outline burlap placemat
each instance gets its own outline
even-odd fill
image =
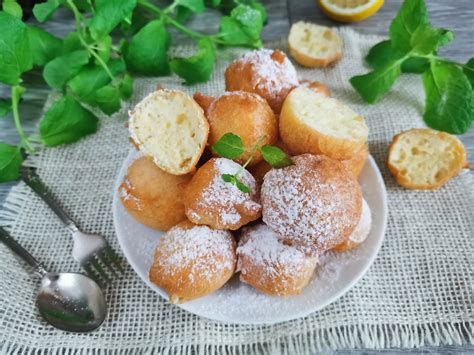
[[[421,119],[424,97],[419,76],[404,75],[390,92],[375,106],[365,105],[347,82],[351,76],[364,72],[363,57],[379,37],[361,35],[344,28],[341,32],[345,42],[344,57],[334,68],[319,70],[297,69],[301,78],[321,81],[329,86],[334,95],[365,116],[370,129],[370,151],[376,160],[387,184],[389,203],[389,217],[386,237],[379,255],[367,274],[353,289],[331,305],[305,318],[270,326],[245,326],[224,324],[200,318],[169,304],[148,288],[129,267],[121,280],[106,290],[110,313],[105,323],[99,330],[89,334],[70,334],[54,329],[40,320],[34,304],[38,281],[4,246],[0,244],[0,349],[9,352],[59,353],[64,354],[81,353],[88,349],[108,350],[112,353],[187,352],[237,353],[262,352],[295,354],[326,349],[357,348],[416,347],[426,345],[473,343],[473,254],[473,173],[462,174],[437,191],[406,190],[396,185],[385,166],[388,143],[394,134],[410,128],[423,126]],[[69,212],[85,230],[105,235],[115,249],[119,250],[113,225],[111,209],[114,179],[130,148],[124,123],[128,107],[123,107],[122,111],[111,118],[104,117],[98,133],[72,145],[43,151],[29,163],[37,166],[40,174]],[[0,213],[0,224],[4,225],[51,270],[81,271],[71,256],[72,239],[52,213],[28,188],[21,184],[13,189]],[[242,49],[230,49],[222,53],[209,83],[184,88],[177,77],[136,80],[134,95],[129,105],[134,105],[159,83],[167,87],[176,87],[191,93],[198,89],[205,93],[216,94],[224,90],[223,71],[230,60],[242,53]],[[176,53],[187,54],[192,48],[181,47],[173,49]]]

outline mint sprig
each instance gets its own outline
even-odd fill
[[[253,159],[257,151],[260,150],[265,161],[275,168],[282,168],[293,164],[293,163],[289,156],[279,148],[268,144],[263,146],[260,146],[267,136],[262,136],[251,150],[249,158],[246,161],[235,174],[222,174],[222,179],[226,182],[235,185],[240,190],[245,193],[249,193],[251,191],[249,187],[238,178],[248,165]],[[233,133],[226,133],[210,148],[224,158],[233,159],[237,158],[245,152],[245,148],[242,139],[237,135]]]
[[[432,128],[454,134],[462,134],[468,131],[474,119],[474,59],[469,60],[466,64],[457,63],[438,56],[437,52],[440,47],[448,43],[454,38],[454,34],[448,30],[432,27],[429,21],[428,14],[424,0],[405,0],[389,29],[390,39],[379,43],[371,48],[366,58],[366,62],[373,68],[371,72],[351,78],[350,83],[367,103],[376,103],[393,85],[402,73],[413,73],[422,74],[423,83],[426,95],[425,111],[423,117],[427,125]]]
[[[260,33],[267,16],[263,6],[256,0],[227,0],[225,6],[226,13],[221,18],[219,30],[211,35],[192,30],[184,24],[193,14],[205,11],[207,7],[224,10],[220,0],[174,0],[167,7],[161,8],[148,0],[50,0],[34,5],[33,14],[39,22],[47,22],[59,8],[64,8],[73,13],[75,28],[61,39],[37,27],[27,25],[21,21],[22,10],[17,0],[4,0],[1,5],[0,18],[0,82],[11,86],[11,98],[0,98],[0,117],[11,114],[20,138],[17,146],[0,144],[0,183],[17,178],[22,156],[19,152],[23,149],[30,154],[35,152],[35,143],[53,146],[74,142],[97,130],[99,120],[91,108],[96,108],[108,116],[120,110],[121,102],[132,96],[133,80],[131,73],[150,76],[168,75],[172,72],[184,79],[185,85],[209,80],[216,60],[215,51],[217,46],[244,46],[253,48],[261,46]],[[45,113],[40,122],[38,134],[27,136],[21,125],[19,102],[27,87],[21,76],[34,67],[41,69],[45,81],[56,93],[58,98]],[[186,58],[170,58],[168,54],[172,27],[197,41],[199,51]],[[122,35],[117,44],[111,37],[112,30]]]

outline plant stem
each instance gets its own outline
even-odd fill
[[[20,99],[19,92],[21,90],[19,84],[11,87],[11,95],[12,111],[15,125],[18,132],[21,138],[21,143],[26,149],[29,153],[33,153],[34,149],[30,143],[21,125],[18,108],[18,104]]]
[[[80,42],[85,48],[97,61],[103,68],[112,81],[116,78],[114,76],[107,65],[103,60],[91,47],[85,40],[82,34],[82,28],[81,24],[82,16],[81,14],[75,5],[72,0],[67,1],[73,12],[75,18],[76,28]]]
[[[260,147],[261,144],[266,137],[266,135],[262,135],[264,136],[261,136],[256,144],[253,148],[251,152],[251,154],[245,163],[241,167],[234,176],[235,176],[236,179],[243,171],[246,167],[252,160],[257,151]]]

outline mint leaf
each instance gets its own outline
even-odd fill
[[[190,17],[193,12],[187,7],[182,6],[178,6],[176,12],[175,20],[179,22],[180,23],[185,23],[189,17]]]
[[[432,128],[454,134],[463,134],[470,128],[473,113],[471,105],[473,90],[468,80],[460,68],[453,64],[433,61],[430,70],[423,74],[423,83],[426,94],[426,106],[423,118],[427,125]]]
[[[6,144],[0,143],[0,183],[8,182],[15,180],[19,178],[19,170],[23,161],[20,149],[18,147]]]
[[[243,183],[238,179],[236,177],[235,182],[235,184],[239,190],[245,193],[250,193],[251,191],[251,190],[248,186]]]
[[[58,89],[64,86],[65,83],[79,72],[83,66],[87,64],[89,60],[88,52],[84,50],[79,50],[57,57],[45,65],[43,72],[43,76],[45,80],[50,87]]]
[[[121,98],[125,100],[129,99],[131,97],[133,90],[133,79],[129,74],[125,74],[121,81],[119,85],[119,90]]]
[[[64,38],[63,43],[62,50],[62,54],[67,54],[75,51],[84,49],[80,40],[77,32],[71,32]]]
[[[35,17],[39,22],[43,22],[50,18],[60,5],[66,3],[66,0],[48,0],[47,2],[43,3],[36,4],[33,9],[33,13]]]
[[[32,57],[31,52],[29,49],[28,37],[26,31],[26,26],[19,19],[4,12],[0,12],[0,32],[1,36],[0,43],[0,81],[9,85],[17,85],[20,81],[20,77],[22,73],[31,69],[32,67]]]
[[[3,11],[19,19],[22,19],[23,13],[21,6],[15,1],[17,0],[4,0],[3,3],[2,7]]]
[[[108,62],[110,56],[112,45],[112,37],[108,35],[107,35],[103,37],[103,38],[96,42],[96,44],[98,48],[98,54],[101,59],[105,62]],[[99,64],[98,60],[96,58],[95,63]]]
[[[236,186],[239,190],[245,193],[247,193],[251,192],[251,189],[246,185],[240,181],[236,175],[228,174],[222,174],[221,177],[222,178],[224,182],[229,183]]]
[[[175,0],[175,3],[179,4],[179,5],[187,8],[193,12],[195,13],[199,13],[204,11],[205,9],[204,0]]]
[[[261,148],[261,152],[264,160],[268,163],[274,168],[282,168],[288,166],[293,165],[293,161],[290,158],[284,151],[279,148],[275,146],[269,145],[265,145]]]
[[[110,115],[120,110],[121,104],[120,96],[120,92],[118,88],[111,85],[107,85],[94,92],[93,98],[94,96],[93,105],[98,106],[105,114]]]
[[[420,25],[429,25],[428,12],[424,0],[408,0],[403,2],[402,6],[390,26],[389,32],[393,47],[407,52],[411,49],[411,37]]]
[[[39,129],[41,142],[46,145],[51,147],[74,142],[89,134],[95,133],[97,129],[98,123],[97,117],[78,103],[73,97],[67,95],[53,104],[45,113],[40,123]]]
[[[89,102],[88,97],[93,95],[95,91],[108,84],[111,80],[103,67],[93,64],[91,64],[82,68],[68,83],[68,86],[80,100]],[[107,64],[112,74],[117,75],[125,70],[125,64],[120,60],[112,60]]]
[[[62,41],[58,38],[43,30],[37,27],[31,26],[27,26],[27,33],[29,41],[29,47],[32,54],[33,65],[43,66],[54,58],[60,55],[62,51]]]
[[[424,72],[429,69],[430,65],[430,64],[429,60],[424,58],[418,57],[411,57],[413,58],[408,58],[402,63],[401,68],[402,72],[405,73],[416,73],[420,74]]]
[[[97,40],[108,34],[124,19],[131,14],[136,5],[136,0],[123,0],[119,1],[101,0],[96,0],[95,3],[96,10],[94,15],[90,21],[88,22],[91,35],[93,39]]]
[[[474,58],[472,58],[464,65],[463,70],[464,73],[469,80],[474,90]]]
[[[2,118],[6,116],[12,109],[11,105],[11,101],[9,100],[4,99],[0,99],[0,118]]]
[[[204,38],[199,41],[199,51],[194,55],[188,58],[181,58],[173,59],[170,63],[171,70],[185,80],[185,84],[191,84],[208,81],[212,73],[215,60],[215,52],[213,44],[210,39]]]
[[[225,133],[211,148],[212,150],[221,156],[230,159],[234,159],[240,156],[245,150],[242,140],[238,135],[231,133]]]
[[[125,57],[127,68],[135,72],[150,76],[157,75],[166,75],[170,73],[167,56],[167,52],[170,42],[170,35],[166,30],[164,24],[161,20],[154,20],[146,25],[134,36],[129,44],[126,48]]]
[[[253,47],[261,47],[260,33],[263,27],[263,20],[260,12],[246,5],[239,5],[231,11],[230,16],[225,16],[221,18],[219,34],[218,32],[217,37],[231,45],[239,45]]]
[[[230,174],[222,174],[221,176],[223,180],[224,181],[228,183],[234,183],[235,179],[234,175]]]
[[[375,70],[367,74],[351,77],[350,82],[356,91],[361,95],[363,99],[369,103],[376,103],[380,97],[390,89],[401,73],[401,69],[400,60],[398,61],[391,62],[383,67]]]
[[[411,48],[411,53],[422,55],[427,55],[433,53],[439,47],[450,42],[454,37],[453,32],[443,29],[434,28],[429,25],[420,25],[415,31],[412,36],[410,42]]]

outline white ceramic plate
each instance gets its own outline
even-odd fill
[[[302,317],[321,309],[336,300],[349,290],[366,272],[375,259],[384,237],[387,218],[387,205],[385,184],[373,159],[370,155],[359,179],[365,198],[371,208],[373,223],[368,239],[359,247],[347,253],[325,253],[311,282],[300,295],[287,297],[275,297],[262,294],[242,283],[235,277],[222,288],[205,297],[179,305],[183,309],[206,318],[232,323],[251,324],[272,324]],[[122,205],[117,191],[129,165],[138,155],[134,149],[124,162],[116,182],[113,203],[114,223],[120,245],[129,263],[146,284],[161,296],[167,298],[166,292],[148,280],[148,272],[153,260],[155,246],[163,233],[143,226],[132,218]]]

